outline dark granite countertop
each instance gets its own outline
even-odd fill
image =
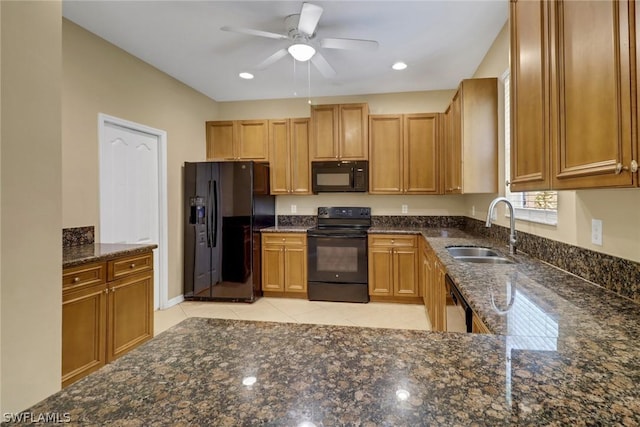
[[[500,426],[577,425],[640,425],[640,307],[626,298],[521,253],[512,257],[514,264],[499,265],[462,263],[449,255],[445,247],[453,245],[493,247],[508,257],[508,246],[454,229],[400,229],[377,227],[370,232],[423,234],[466,299],[495,335],[466,334],[190,318],[93,374],[29,409],[29,413],[69,413],[73,425],[104,425],[118,422],[122,425],[213,425],[326,426],[349,425],[375,426],[462,425]],[[246,377],[255,377],[254,385],[242,385]]]
[[[264,233],[306,233],[308,229],[313,227],[304,226],[282,225],[273,226],[261,229],[260,231]]]
[[[105,261],[109,260],[114,258],[142,253],[157,248],[157,244],[121,244],[96,243],[90,244],[63,248],[63,268],[76,266],[87,263]]]
[[[567,342],[552,351],[519,348],[506,336],[449,333],[195,318],[189,318],[112,363],[29,409],[32,414],[55,413],[69,415],[72,425],[92,426],[115,425],[282,426],[438,426],[636,425],[640,423],[640,362],[633,342],[602,346],[597,341]]]

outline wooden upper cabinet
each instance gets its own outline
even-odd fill
[[[206,144],[207,152],[207,160],[232,160],[235,158],[234,147],[236,128],[233,121],[211,121],[206,123],[206,136],[207,140]]]
[[[294,119],[270,120],[269,125],[270,166],[271,186],[271,194],[311,194],[310,179],[310,167],[308,154],[310,126],[308,118]]]
[[[498,127],[497,78],[483,78],[463,80],[446,113],[447,117],[448,131],[445,143],[445,194],[474,193],[495,193],[499,190],[497,186],[498,174]]]
[[[312,136],[311,141],[311,160],[366,160],[368,155],[368,104],[335,104],[312,106],[311,113]]]
[[[309,157],[310,123],[310,118],[290,119],[290,149],[289,154],[291,175],[290,187],[291,193],[298,194],[311,194],[311,174]]]
[[[370,136],[369,147],[369,158],[370,162],[369,175],[369,194],[397,194],[403,192],[403,157],[402,153],[403,145],[403,124],[402,115],[370,115],[369,120],[369,132]]]
[[[369,192],[373,194],[436,194],[440,193],[439,184],[439,173],[438,114],[409,114],[405,115],[369,115],[369,131],[370,187]]]
[[[254,160],[267,161],[269,152],[268,147],[268,120],[237,120],[235,121],[212,121],[206,122],[207,151],[207,160],[223,161],[236,160]]]
[[[548,103],[549,99],[549,77],[548,66],[549,60],[548,49],[549,45],[548,30],[548,1],[512,1],[510,5],[511,33],[511,75],[510,79],[511,123],[511,170],[510,187],[511,191],[522,191],[530,189],[550,188],[550,145]]]
[[[632,101],[637,86],[632,65],[638,53],[631,51],[634,29],[629,26],[634,20],[631,12],[635,10],[629,1],[521,1],[511,0],[511,92],[512,118],[511,179],[513,191],[530,190],[569,189],[636,186],[638,182],[638,175],[634,168],[638,149],[633,130]]]
[[[438,128],[440,114],[410,114],[404,115],[404,189],[407,194],[440,194],[439,182],[440,170],[439,164],[440,157]]]
[[[553,99],[551,106],[552,128],[552,189],[585,188],[633,185],[634,174],[627,170],[616,174],[617,168],[624,166],[629,167],[632,161],[631,79],[630,36],[630,5],[628,1],[611,0],[607,1],[558,1],[551,4],[550,24],[552,41],[551,70],[551,91]]]
[[[268,160],[268,120],[242,120],[237,122],[238,129],[237,154],[238,159],[251,160]]]

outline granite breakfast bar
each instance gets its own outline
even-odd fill
[[[503,245],[454,229],[413,229],[404,232],[423,234],[469,303],[494,335],[466,334],[192,318],[184,321],[110,364],[29,409],[30,413],[69,413],[73,425],[229,425],[313,426],[350,425],[375,426],[466,425],[640,425],[640,325],[640,311],[637,303],[525,255],[515,255],[513,264],[487,266],[463,264],[447,254],[447,245],[490,246],[503,251]],[[398,229],[376,228],[372,232],[403,232]]]

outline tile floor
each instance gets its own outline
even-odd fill
[[[270,298],[264,297],[252,304],[240,303],[204,302],[186,301],[167,309],[155,312],[154,324],[156,335],[189,317],[203,317],[246,320],[337,325],[384,328],[426,330],[430,330],[430,324],[423,305],[371,302],[366,304],[312,301],[300,299],[278,298]]]

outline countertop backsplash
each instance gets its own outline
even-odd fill
[[[518,241],[517,246],[518,250],[573,274],[640,303],[640,263],[527,233],[518,231],[517,236]],[[372,216],[372,224],[375,227],[420,228],[442,227],[457,228],[499,242],[504,242],[506,247],[509,237],[509,228],[495,224],[488,229],[483,221],[462,216]],[[312,227],[316,225],[316,217],[312,215],[279,215],[277,222],[279,226],[303,226]]]
[[[85,227],[63,228],[62,232],[63,240],[63,248],[86,245],[95,243],[95,230],[94,226],[83,226]]]

